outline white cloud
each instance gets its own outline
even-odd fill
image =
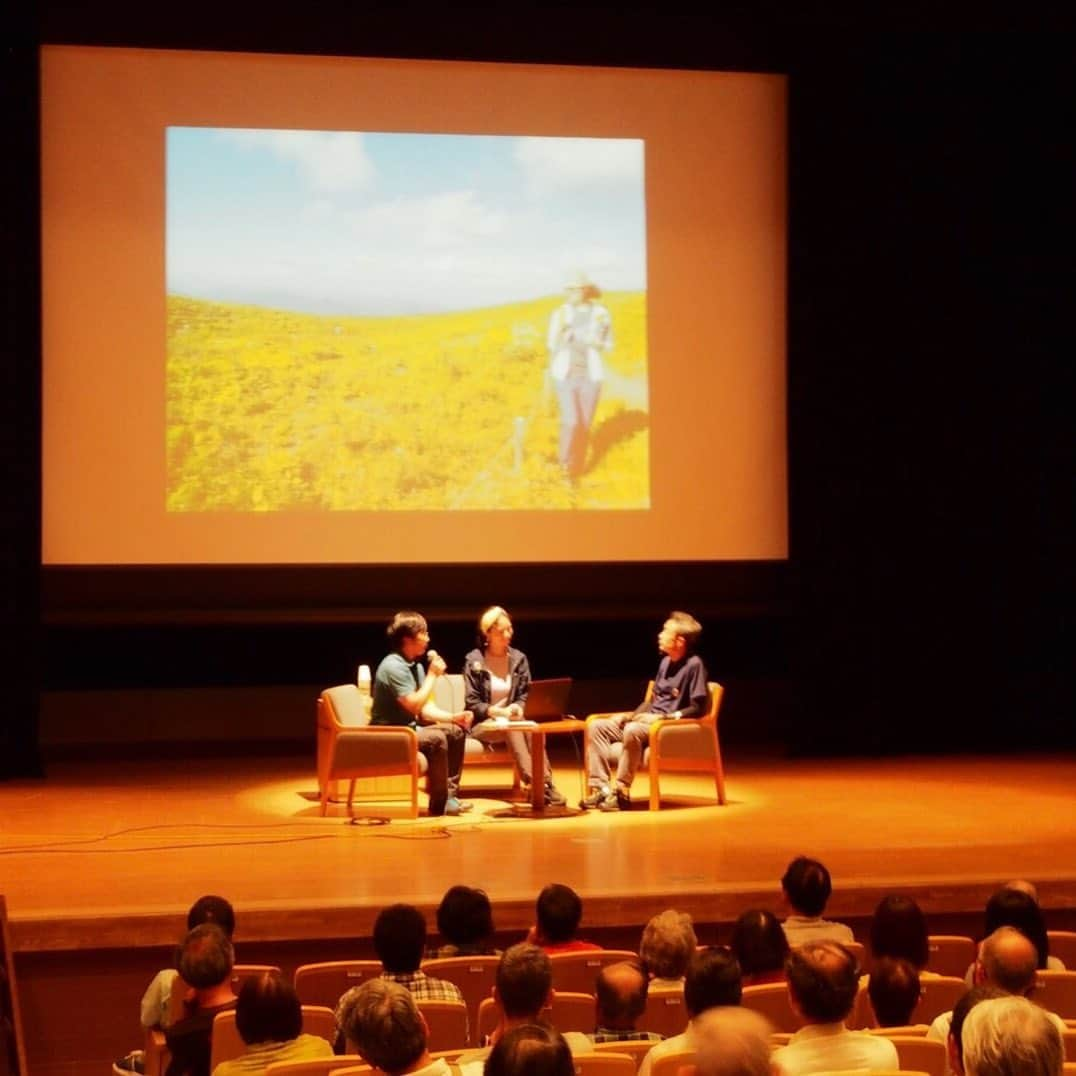
[[[366,244],[396,249],[423,249],[466,248],[470,245],[492,239],[506,231],[507,214],[483,205],[474,191],[464,190],[439,193],[423,198],[401,198],[380,203],[350,215],[351,229],[356,239]]]
[[[242,148],[267,150],[279,158],[296,164],[306,183],[316,192],[329,193],[363,189],[371,185],[375,176],[375,168],[364,147],[362,135],[358,133],[315,131],[237,129],[219,132],[223,138]]]
[[[644,180],[644,144],[642,140],[531,137],[517,139],[514,156],[532,192],[587,187],[602,187],[630,185],[641,188]]]

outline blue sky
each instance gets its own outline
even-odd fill
[[[536,298],[559,292],[570,275],[583,270],[605,290],[646,290],[644,146],[639,140],[255,130],[171,127],[167,132],[167,292],[223,301],[261,304],[312,313],[401,314],[462,310]]]

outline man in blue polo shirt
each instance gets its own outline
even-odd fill
[[[404,611],[396,614],[386,631],[392,650],[381,662],[374,677],[371,716],[371,725],[409,726],[415,729],[419,742],[418,748],[428,759],[427,783],[430,815],[458,815],[472,808],[472,804],[458,800],[458,793],[467,731],[474,717],[470,711],[450,713],[437,706],[432,697],[436,678],[446,673],[446,662],[434,651],[429,649],[426,669],[419,660],[427,651],[430,638],[426,619],[416,612]]]

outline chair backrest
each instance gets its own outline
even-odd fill
[[[745,1008],[755,1011],[767,1018],[775,1031],[786,1032],[794,1032],[800,1029],[802,1022],[792,1010],[788,994],[787,984],[783,983],[752,985],[743,989],[741,1004]]]
[[[928,1072],[931,1076],[945,1076],[947,1068],[947,1049],[945,1043],[923,1036],[913,1035],[909,1036],[888,1036],[897,1050],[900,1069]]]
[[[428,975],[454,983],[460,990],[467,1005],[473,1043],[480,1046],[480,1041],[473,1038],[478,1029],[478,1010],[482,1001],[490,997],[501,957],[491,956],[466,956],[431,959],[423,962],[422,969]]]
[[[681,1067],[695,1064],[695,1051],[691,1049],[671,1052],[653,1060],[650,1069],[651,1076],[677,1076]]]
[[[276,1062],[266,1067],[264,1076],[329,1076],[341,1070],[355,1070],[356,1066],[366,1066],[361,1056],[354,1054],[346,1054],[308,1060]]]
[[[1076,1019],[1076,971],[1056,971],[1040,970],[1037,974],[1036,986],[1030,996],[1033,1001],[1064,1019]]]
[[[214,1071],[217,1065],[224,1061],[242,1056],[246,1051],[246,1045],[243,1041],[238,1030],[236,1020],[236,1010],[232,1009],[218,1014],[214,1020],[211,1038],[211,1055],[210,1072]],[[332,1044],[336,1033],[336,1027],[333,1009],[321,1006],[302,1006],[302,1030],[306,1033],[319,1036]]]
[[[314,1005],[301,1005],[303,1033],[313,1035],[324,1039],[333,1045],[337,1034],[337,1028],[334,1009],[328,1006]]]
[[[927,970],[943,976],[956,977],[963,977],[968,967],[976,958],[976,943],[971,937],[959,935],[928,935],[928,957]]]
[[[648,993],[645,1011],[638,1022],[639,1029],[658,1033],[666,1038],[682,1033],[687,1026],[689,1020],[684,999],[683,985],[678,987],[666,986],[652,987]]]
[[[903,1037],[918,1036],[925,1036],[929,1030],[930,1025],[924,1024],[916,1024],[912,1025],[903,1025],[894,1027],[874,1028],[866,1028],[869,1033],[885,1037],[892,1037],[899,1036]]]
[[[428,1030],[428,1048],[437,1051],[466,1048],[469,1043],[469,1026],[467,1005],[464,1001],[430,1000],[416,998],[416,1003],[426,1022]]]
[[[595,1052],[573,1055],[573,1060],[576,1076],[635,1076],[636,1068],[636,1061],[630,1054],[623,1052]]]
[[[343,684],[323,690],[319,699],[319,712],[324,705],[335,723],[345,727],[362,727],[370,724],[370,715],[366,703],[366,697],[359,690],[356,684]]]
[[[553,977],[553,986],[556,992],[563,991],[594,994],[597,974],[602,968],[610,964],[639,959],[637,953],[625,950],[599,949],[550,954]]]
[[[855,958],[861,973],[869,973],[870,967],[870,954],[865,944],[855,941],[842,943],[845,948],[852,953]]]
[[[442,675],[435,680],[433,691],[433,699],[436,704],[443,709],[454,713],[462,711],[465,707],[465,694],[464,679],[461,673]]]
[[[1048,930],[1047,935],[1050,955],[1059,959],[1068,970],[1076,970],[1076,931]]]
[[[614,1041],[602,1043],[595,1043],[594,1050],[599,1053],[618,1053],[627,1054],[633,1058],[637,1070],[646,1054],[652,1049],[655,1043],[648,1040],[629,1040],[618,1042]]]
[[[1066,1062],[1076,1062],[1076,1027],[1068,1027],[1063,1033],[1064,1056]]]
[[[920,982],[921,994],[919,1001],[911,1016],[911,1023],[930,1023],[938,1016],[953,1009],[956,1002],[967,990],[964,979],[955,977],[940,977],[936,978],[922,978]]]
[[[588,1033],[593,1031],[595,1024],[595,1010],[596,1000],[593,994],[556,991],[551,1006],[540,1014],[540,1019],[547,1022],[562,1033],[573,1031]],[[483,1044],[499,1022],[499,1009],[491,996],[479,1004],[477,1023],[474,1034],[474,1041],[479,1045]]]
[[[295,971],[294,984],[301,1002],[305,1005],[325,1006],[334,1009],[345,992],[369,979],[380,976],[383,969],[379,960],[353,960],[314,963],[301,966]]]

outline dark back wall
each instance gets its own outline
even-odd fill
[[[334,680],[377,643],[378,625],[394,605],[416,604],[431,615],[450,653],[467,643],[474,606],[492,593],[526,625],[528,651],[546,668],[581,676],[628,676],[650,671],[656,626],[672,604],[694,609],[707,625],[707,658],[723,678],[781,681],[794,705],[788,740],[793,751],[855,753],[1073,747],[1069,630],[1072,446],[1069,417],[1072,131],[1071,38],[1049,24],[1019,35],[938,26],[886,26],[884,11],[859,24],[825,17],[688,15],[657,5],[513,10],[397,8],[372,12],[336,4],[303,21],[230,8],[173,23],[165,13],[47,4],[16,35],[6,70],[8,247],[2,424],[11,480],[4,493],[6,652],[2,769],[26,773],[35,763],[37,689]],[[38,41],[778,70],[790,72],[789,432],[791,555],[788,565],[575,568],[487,574],[477,590],[466,571],[329,569],[311,572],[46,573],[42,602],[37,575],[39,369],[34,49]]]

